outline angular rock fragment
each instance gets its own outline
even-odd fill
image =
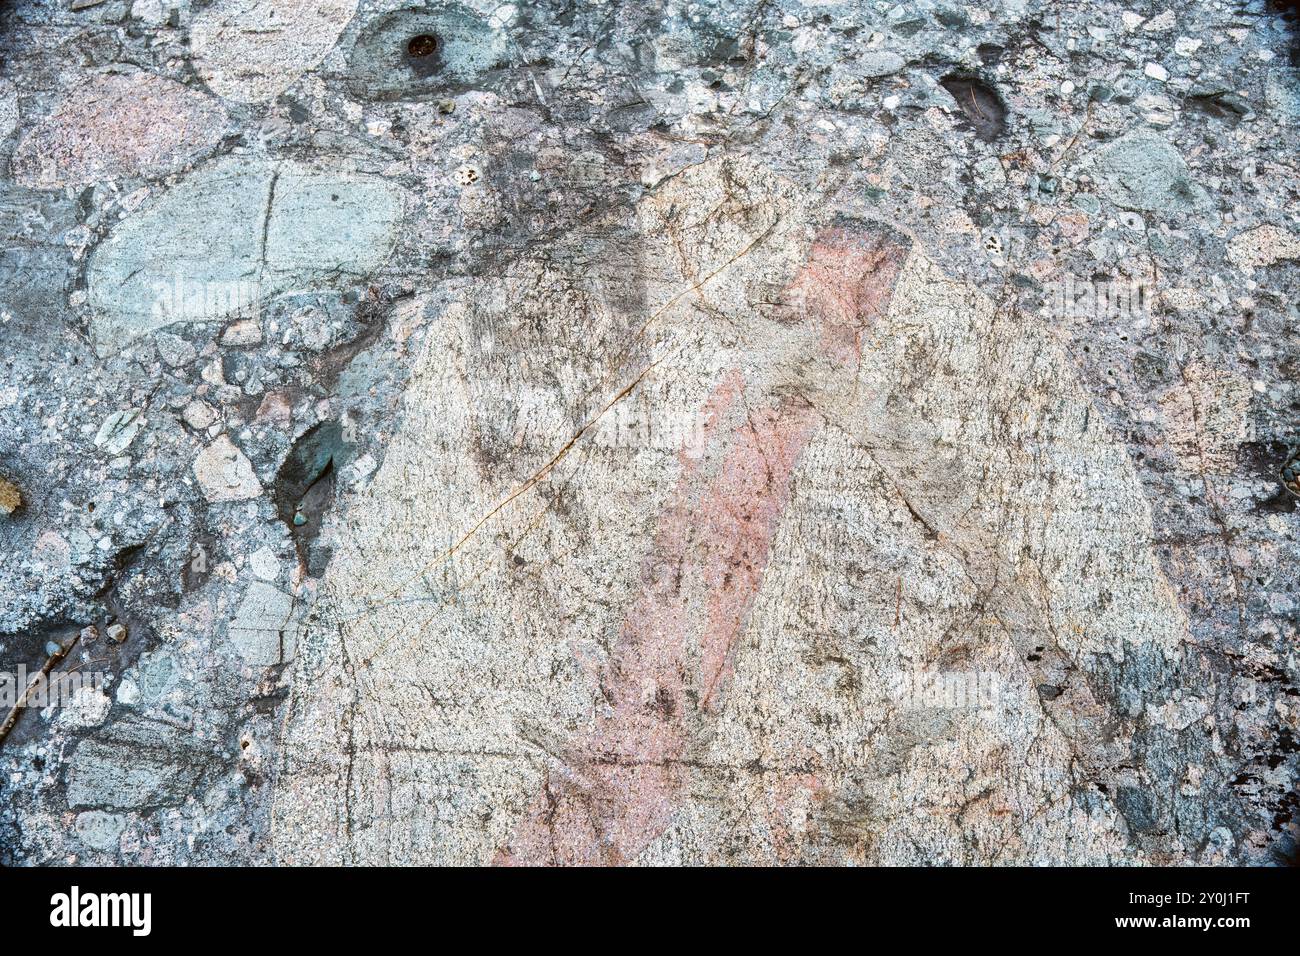
[[[1271,265],[1280,261],[1300,259],[1300,235],[1275,225],[1265,225],[1237,234],[1227,244],[1227,257],[1235,266],[1252,268]]]
[[[68,760],[66,778],[68,805],[73,808],[94,808],[102,810],[128,810],[182,802],[190,793],[202,770],[203,754],[180,728],[144,718],[130,717],[119,721],[78,745]]]
[[[213,503],[250,499],[261,495],[262,488],[249,460],[227,436],[221,435],[203,450],[194,462],[194,472],[205,497]]]
[[[114,412],[104,420],[94,438],[94,445],[108,455],[119,455],[129,446],[145,423],[139,409],[128,409]]]
[[[226,129],[227,116],[219,104],[210,97],[171,80],[145,72],[104,75],[70,91],[51,115],[24,137],[12,160],[16,178],[27,186],[48,189],[125,177],[154,175],[169,171],[218,143]]]
[[[234,649],[248,664],[256,666],[273,666],[291,661],[295,653],[299,626],[294,617],[295,603],[291,596],[267,583],[255,582],[247,589],[234,617],[227,626],[227,638]]]
[[[356,11],[357,0],[222,0],[200,11],[191,26],[190,41],[198,73],[213,91],[227,99],[247,103],[266,102],[289,88],[306,72],[322,62]]]

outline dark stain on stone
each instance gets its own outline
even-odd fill
[[[1141,788],[1130,786],[1121,786],[1115,795],[1115,803],[1131,831],[1137,833],[1150,833],[1156,831],[1157,826],[1149,795]]]
[[[311,116],[310,109],[304,104],[295,100],[284,100],[282,97],[282,102],[286,102],[289,118],[294,124],[302,124],[308,122]]]
[[[354,95],[367,100],[420,99],[486,87],[502,79],[510,63],[488,22],[461,4],[430,4],[410,7],[379,16],[364,26],[349,55],[348,83]]]
[[[15,632],[0,635],[0,654],[7,663],[6,668],[13,672],[20,663],[31,675],[39,670],[49,656],[45,646],[50,642],[65,643],[78,633],[84,623],[68,619],[60,619]],[[0,720],[3,720],[5,708],[0,708]]]
[[[318,382],[325,393],[333,393],[342,373],[356,357],[374,345],[387,326],[388,309],[393,302],[405,297],[373,285],[360,292],[350,290],[344,294],[343,301],[351,306],[359,330],[357,334],[333,347],[313,361],[312,366]]]
[[[1291,38],[1291,45],[1289,53],[1289,59],[1292,66],[1300,67],[1300,0],[1268,0],[1267,5],[1268,11],[1278,16],[1286,26]]]
[[[1284,486],[1291,495],[1300,497],[1300,448],[1291,451],[1286,460],[1281,466],[1280,477]]]
[[[201,533],[196,536],[189,549],[188,558],[182,565],[181,584],[183,592],[190,593],[203,586],[209,578],[215,565],[223,558],[217,537],[207,533]]]
[[[1242,442],[1237,451],[1237,468],[1239,473],[1270,484],[1273,490],[1269,497],[1258,499],[1254,505],[1254,510],[1261,513],[1289,513],[1296,510],[1297,495],[1285,486],[1283,476],[1288,462],[1295,462],[1295,457],[1288,457],[1288,447],[1286,443],[1276,440]],[[1296,473],[1293,466],[1292,474]]]
[[[441,44],[434,33],[420,33],[410,38],[405,44],[403,60],[413,74],[420,79],[429,79],[440,71],[443,65],[443,58],[441,54]]]
[[[979,139],[985,142],[992,142],[1005,134],[1007,127],[1007,110],[1001,98],[991,86],[975,75],[953,73],[943,78],[940,82],[943,87],[952,97]]]

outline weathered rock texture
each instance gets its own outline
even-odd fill
[[[0,748],[0,860],[7,863],[988,864],[1273,864],[1295,861],[1298,753],[1297,300],[1300,253],[1300,58],[1291,14],[1266,2],[897,4],[828,0],[600,3],[99,3],[73,10],[50,1],[14,3],[0,15],[1,290],[0,477],[18,496],[0,520],[0,670],[40,669],[48,640],[81,634],[67,664],[107,672],[104,690],[22,717]]]

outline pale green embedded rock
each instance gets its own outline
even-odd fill
[[[881,77],[890,75],[899,71],[906,65],[906,59],[892,50],[871,50],[863,53],[859,60],[859,66],[864,77]]]
[[[133,808],[165,802],[178,802],[186,788],[179,786],[165,764],[139,759],[139,755],[125,748],[111,748],[95,742],[88,742],[81,745],[73,756],[69,772],[68,789],[68,804],[74,807],[98,804],[118,808]]]
[[[118,225],[93,253],[88,270],[92,338],[100,354],[111,354],[136,337],[174,323],[216,321],[254,314],[259,302],[280,293],[334,277],[360,277],[378,266],[390,251],[403,202],[398,190],[376,177],[323,170],[290,161],[275,163],[235,156],[202,169]]]
[[[291,660],[295,654],[299,624],[294,617],[294,599],[289,595],[268,583],[254,582],[247,590],[227,630],[227,639],[235,651],[249,664],[257,666],[273,666]]]
[[[115,849],[126,824],[126,819],[123,815],[91,810],[78,814],[75,825],[77,835],[85,845],[93,849],[104,851]]]
[[[88,299],[94,312],[91,323],[92,338],[101,354],[111,353],[141,334],[181,321],[215,321],[237,312],[256,300],[262,271],[261,225],[266,218],[274,167],[268,164],[235,158],[201,170],[132,216],[125,218],[93,252],[88,269]]]
[[[402,210],[401,199],[391,185],[378,178],[323,173],[295,163],[285,163],[278,167],[265,235],[264,260],[273,284],[288,289],[294,277],[318,277],[339,270],[355,275],[365,274],[381,264],[393,243],[393,232]]]
[[[127,409],[115,412],[108,416],[101,425],[94,439],[94,445],[108,455],[119,455],[129,446],[145,423],[145,419],[141,417],[139,409]]]
[[[161,651],[142,655],[136,668],[136,681],[141,701],[152,703],[158,701],[176,684],[178,678],[176,661],[171,654]]]
[[[68,805],[73,808],[89,807],[121,810],[181,803],[191,791],[201,772],[203,755],[184,731],[174,726],[138,717],[128,717],[79,744],[68,760],[66,775]]]
[[[1184,158],[1175,147],[1159,136],[1144,131],[1125,136],[1101,150],[1096,161],[1100,190],[1105,197],[1122,208],[1158,212],[1187,212],[1207,205],[1207,194],[1192,181]]]
[[[1101,211],[1101,205],[1096,196],[1090,193],[1076,193],[1072,200],[1074,206],[1091,215],[1098,215]]]

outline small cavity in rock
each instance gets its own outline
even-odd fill
[[[956,74],[951,74],[940,81],[943,88],[950,94],[965,117],[974,129],[977,137],[984,142],[991,142],[1005,133],[1007,125],[1006,119],[1007,111],[1000,97],[988,84],[976,77]]]
[[[407,44],[407,52],[410,57],[423,59],[435,53],[438,47],[438,42],[436,37],[430,34],[420,34],[411,38]]]

